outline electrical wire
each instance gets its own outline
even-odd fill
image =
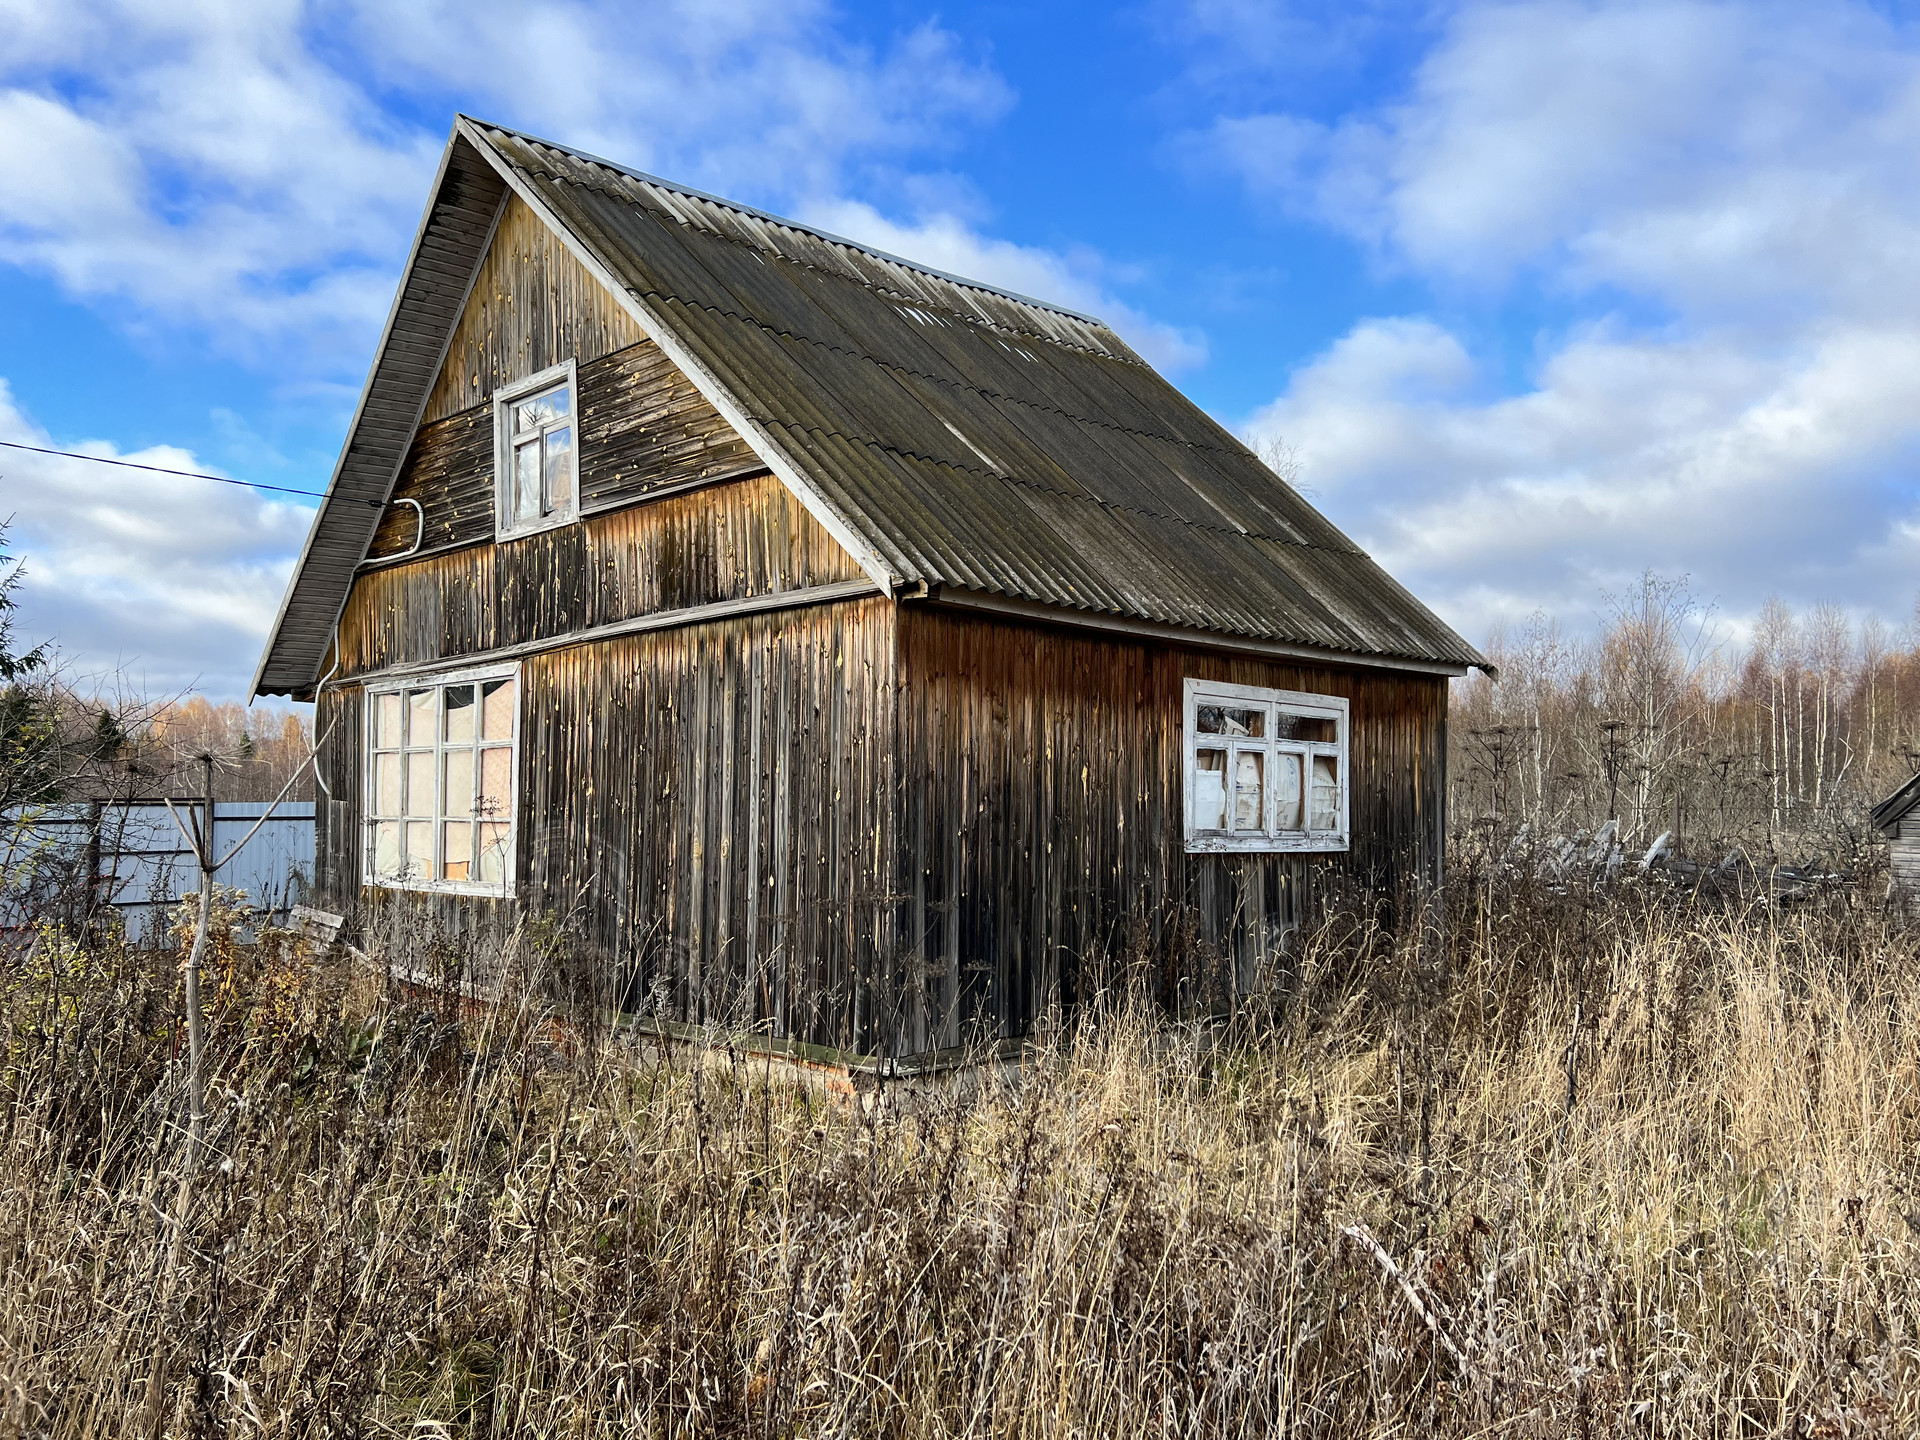
[[[199,472],[189,472],[146,464],[28,445],[22,443],[0,441],[0,447],[47,455],[189,478],[197,478],[258,490],[317,499],[327,499],[326,493],[243,480]],[[375,508],[384,508],[379,501],[360,501]]]

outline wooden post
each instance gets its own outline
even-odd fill
[[[201,999],[200,975],[211,922],[215,858],[213,772],[212,755],[201,756],[203,771],[204,820],[197,856],[200,872],[199,914],[193,944],[185,966],[185,998],[189,1044],[189,1138],[186,1173],[190,1176],[197,1163],[205,1129],[204,1088],[204,1020]]]

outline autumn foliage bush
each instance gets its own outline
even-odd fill
[[[1457,877],[1443,902],[1399,915],[1349,905],[1299,941],[1231,1021],[1180,1020],[1116,989],[1016,1067],[844,1095],[737,1046],[665,1047],[549,997],[564,933],[512,936],[490,967],[511,978],[500,1004],[397,986],[374,964],[283,935],[217,943],[210,1142],[172,1263],[182,1112],[177,955],[43,937],[4,952],[6,1051],[0,1078],[0,1430],[20,1435],[846,1435],[1913,1435],[1920,1418],[1920,936],[1855,890],[1788,911],[1631,881],[1607,893],[1547,889],[1491,868]]]

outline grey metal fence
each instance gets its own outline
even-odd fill
[[[55,896],[70,909],[76,896],[115,907],[122,915],[129,939],[137,944],[156,938],[165,925],[164,908],[198,886],[193,856],[162,801],[139,801],[27,807],[0,814],[0,927],[19,927]],[[312,873],[315,850],[313,802],[283,802],[254,838],[218,875],[218,883],[245,891],[249,903],[283,922],[290,907],[303,901]],[[267,802],[215,802],[214,854],[225,854],[270,807]],[[174,800],[177,810],[202,809],[205,802]]]

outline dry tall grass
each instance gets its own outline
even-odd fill
[[[408,1008],[352,972],[283,944],[223,952],[213,1153],[176,1274],[169,1271],[180,1080],[172,958],[42,949],[4,975],[10,1028],[0,1169],[0,1430],[42,1436],[283,1435],[1911,1435],[1920,1429],[1920,967],[1912,934],[1841,899],[1799,915],[1718,912],[1651,896],[1537,897],[1464,881],[1446,911],[1398,935],[1351,923],[1313,936],[1256,1021],[1216,1033],[1161,1022],[1129,1005],[1034,1053],[1021,1078],[864,1104],[808,1093],[739,1054],[647,1053],[618,1037],[546,1025],[535,987],[498,1013]]]

